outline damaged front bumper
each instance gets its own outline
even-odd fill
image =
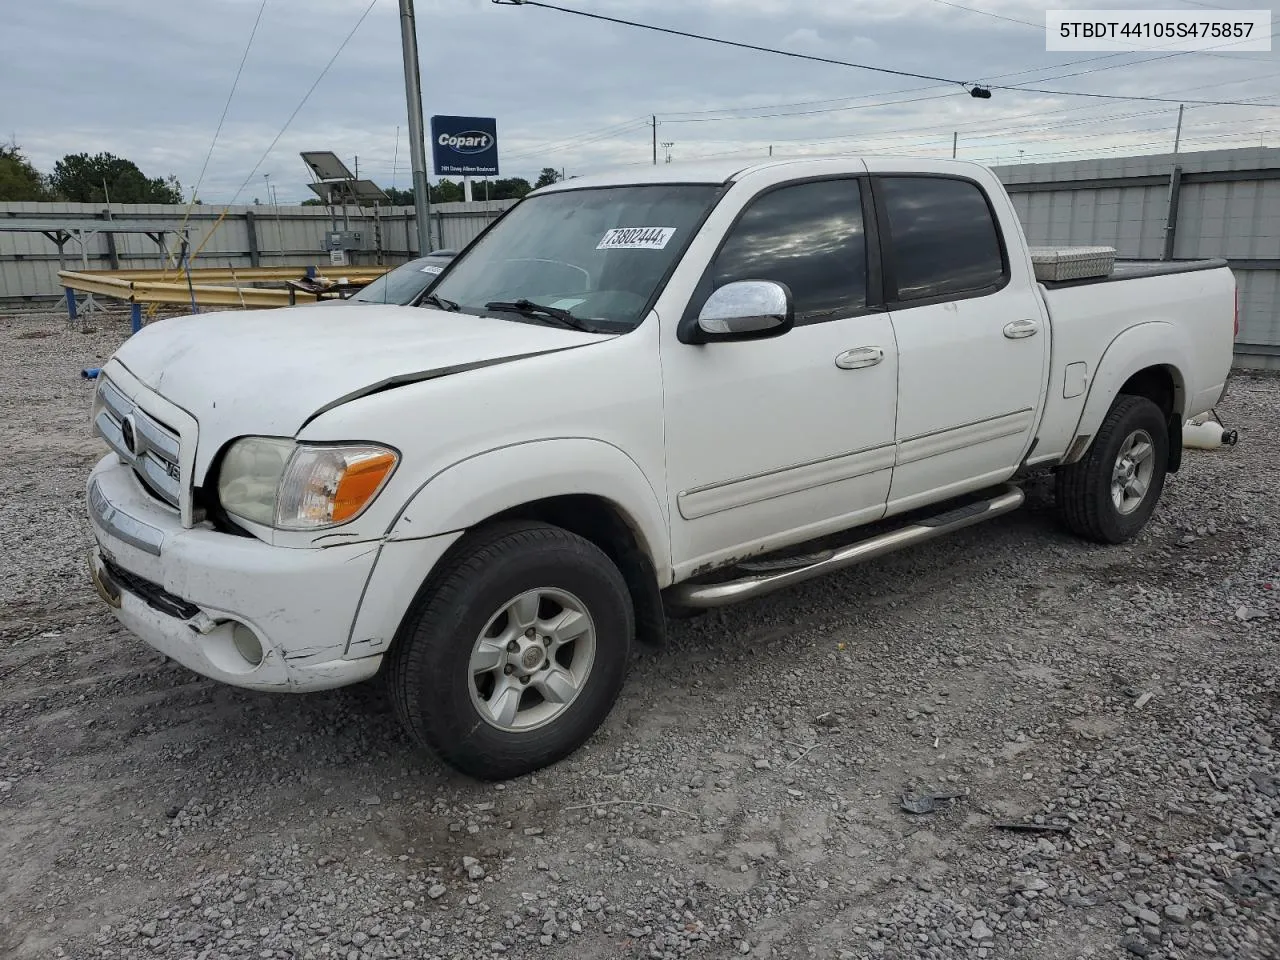
[[[112,454],[101,459],[90,475],[87,492],[90,519],[96,543],[89,554],[90,574],[96,590],[127,629],[157,650],[201,675],[249,689],[303,692],[336,688],[364,680],[376,674],[382,657],[364,645],[349,645],[353,623],[379,552],[377,544],[345,544],[322,548],[283,548],[201,527],[183,528],[176,513],[155,501],[138,483],[132,471]]]

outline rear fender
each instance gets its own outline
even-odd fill
[[[1073,463],[1083,458],[1117,397],[1122,386],[1136,373],[1150,367],[1164,367],[1169,369],[1174,385],[1173,411],[1170,420],[1180,424],[1186,406],[1185,371],[1192,369],[1190,343],[1185,333],[1176,325],[1163,321],[1152,321],[1138,324],[1120,333],[1106,348],[1091,383],[1073,439],[1063,463]]]

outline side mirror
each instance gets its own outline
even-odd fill
[[[794,325],[794,307],[789,289],[781,283],[765,280],[743,280],[729,283],[715,290],[706,301],[699,314],[697,324],[700,341],[748,340],[776,336],[786,332]]]

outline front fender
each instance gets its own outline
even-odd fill
[[[1123,331],[1108,345],[1099,362],[1077,425],[1072,446],[1074,453],[1065,462],[1076,462],[1088,451],[1088,445],[1078,442],[1083,438],[1092,438],[1097,432],[1125,382],[1136,373],[1150,367],[1164,367],[1170,370],[1174,384],[1174,417],[1179,423],[1186,403],[1185,386],[1185,372],[1191,369],[1192,350],[1186,332],[1170,322],[1152,321],[1138,324]]]
[[[395,520],[387,537],[392,540],[421,538],[466,529],[504,511],[534,501],[564,495],[595,495],[613,504],[628,521],[654,567],[660,586],[670,585],[672,575],[668,519],[662,503],[641,467],[623,450],[607,442],[586,438],[561,438],[524,442],[479,453],[444,469],[427,479],[417,490]]]

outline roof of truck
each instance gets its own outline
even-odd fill
[[[533,192],[538,194],[591,187],[649,184],[696,183],[701,184],[722,184],[750,173],[770,167],[797,166],[825,161],[842,160],[855,163],[862,158],[855,154],[768,159],[763,161],[727,160],[691,161],[652,165],[633,164],[597,173],[561,181]],[[921,164],[920,158],[902,157],[904,164]],[[960,166],[973,166],[971,162],[950,160],[944,162]],[[931,160],[930,164],[942,162]],[[876,157],[891,160],[896,158]]]

